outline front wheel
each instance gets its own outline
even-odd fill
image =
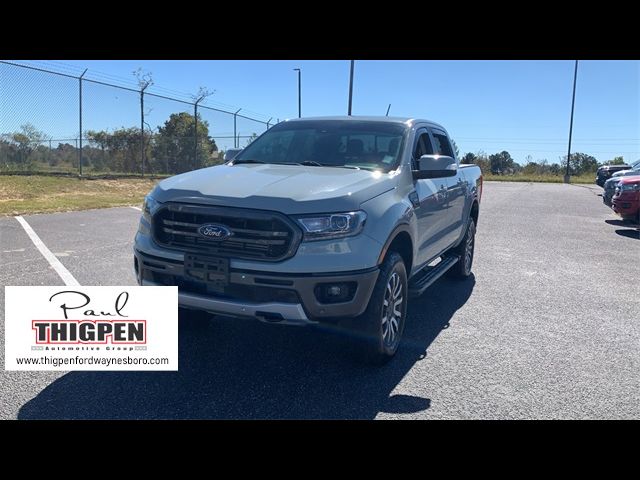
[[[404,329],[407,307],[407,277],[405,265],[401,256],[395,252],[390,252],[381,266],[379,275],[368,305],[366,311],[354,321],[364,358],[368,363],[377,364],[385,364],[396,354]]]

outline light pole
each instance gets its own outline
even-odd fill
[[[575,99],[576,85],[578,64],[578,60],[575,61],[574,76],[573,87],[572,102],[570,122],[570,126],[568,146],[567,162],[566,173],[564,179],[564,183],[570,183],[570,159],[571,151],[572,131],[574,111]]]
[[[298,118],[301,118],[301,69],[299,68],[294,68],[293,70],[298,72]]]
[[[239,108],[233,115],[234,121],[234,147],[237,148],[239,147],[239,141],[237,133],[237,117],[238,113],[243,109]]]
[[[348,111],[348,115],[351,116],[352,114],[352,101],[353,87],[354,65],[354,60],[351,60],[350,69],[350,75],[349,90]]]

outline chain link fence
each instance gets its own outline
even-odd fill
[[[206,101],[197,103],[156,93],[152,90],[139,89],[113,84],[94,78],[89,74],[76,75],[12,62],[0,61],[0,173],[67,174],[87,176],[136,175],[171,175],[221,163],[226,149],[245,146],[267,129],[277,123],[279,119],[257,119],[244,114],[242,110],[230,111],[206,105]]]

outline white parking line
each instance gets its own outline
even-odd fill
[[[142,211],[140,207],[135,206],[131,206],[129,207],[138,211]]]
[[[31,227],[22,216],[16,216],[15,218],[21,225],[29,237],[36,247],[67,286],[79,286],[80,284],[66,268],[62,264],[58,259],[47,247]]]

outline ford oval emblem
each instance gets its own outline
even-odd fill
[[[207,224],[201,225],[198,229],[198,233],[203,236],[211,240],[215,240],[219,241],[224,240],[233,235],[233,232],[223,225],[215,224]]]

